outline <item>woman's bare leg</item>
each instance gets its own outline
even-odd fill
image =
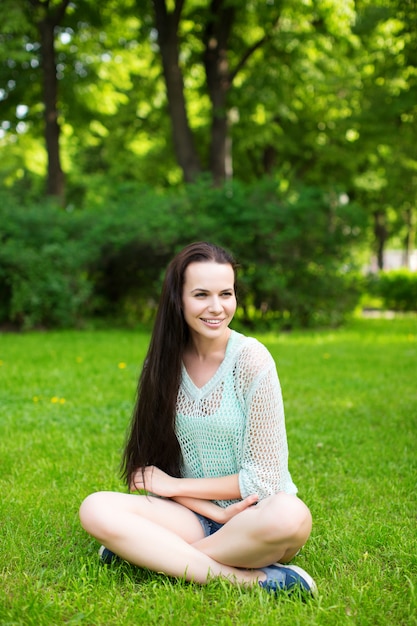
[[[242,584],[253,584],[264,575],[261,571],[240,569],[222,564],[192,545],[203,539],[204,534],[200,523],[194,513],[173,501],[149,497],[110,492],[100,492],[87,497],[80,509],[80,518],[84,529],[112,551],[133,564],[172,576],[205,584],[210,578],[221,576]]]
[[[81,506],[80,516],[83,527],[93,536],[111,550],[131,563],[173,576],[204,583],[210,578],[220,576],[228,578],[232,581],[248,584],[265,579],[265,574],[258,569],[277,561],[288,562],[307,540],[311,530],[311,515],[304,503],[296,497],[282,493],[270,497],[237,515],[212,536],[205,537],[200,523],[194,513],[171,500],[109,492],[101,492],[89,496]]]
[[[312,524],[311,515],[305,504],[295,496],[280,493],[266,499],[238,514],[213,535],[196,541],[193,546],[206,554],[216,561],[240,568],[257,568],[264,567],[274,562],[289,562],[305,543],[310,535]]]

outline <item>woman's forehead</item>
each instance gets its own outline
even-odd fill
[[[222,288],[233,287],[234,283],[234,271],[232,266],[228,263],[222,264],[212,261],[208,261],[206,262],[194,262],[188,265],[185,271],[184,282],[187,286],[191,287],[194,285],[204,288],[210,286],[221,284]]]

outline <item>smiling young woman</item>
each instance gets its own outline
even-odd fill
[[[274,360],[264,346],[257,341],[230,329],[236,306],[236,265],[229,252],[212,244],[199,241],[184,248],[172,261],[167,270],[147,357],[139,381],[137,399],[123,457],[122,471],[131,492],[146,490],[148,495],[101,492],[90,495],[82,504],[80,514],[83,527],[103,544],[100,555],[107,561],[118,556],[138,566],[204,584],[212,577],[225,577],[235,584],[258,585],[272,592],[300,588],[309,594],[315,591],[315,583],[305,571],[294,565],[282,565],[292,559],[308,539],[312,525],[310,511],[296,495],[297,491],[288,469],[288,453],[282,397]]]

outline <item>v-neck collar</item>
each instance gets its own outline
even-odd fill
[[[202,387],[198,387],[193,381],[188,372],[183,362],[182,365],[182,383],[187,392],[193,397],[198,396],[202,396],[208,393],[218,384],[219,378],[221,378],[223,371],[226,367],[231,357],[232,347],[238,334],[236,331],[231,330],[231,333],[227,343],[224,357],[216,371],[213,375]]]

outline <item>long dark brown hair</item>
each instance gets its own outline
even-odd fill
[[[167,268],[150,343],[138,385],[137,397],[121,465],[121,473],[128,485],[134,472],[153,464],[172,476],[179,477],[181,469],[181,451],[175,432],[175,419],[177,395],[180,383],[183,354],[189,338],[189,331],[184,319],[182,299],[185,271],[189,264],[195,262],[213,262],[231,265],[236,275],[236,264],[232,256],[224,249],[208,242],[196,242],[185,247],[173,259]]]

